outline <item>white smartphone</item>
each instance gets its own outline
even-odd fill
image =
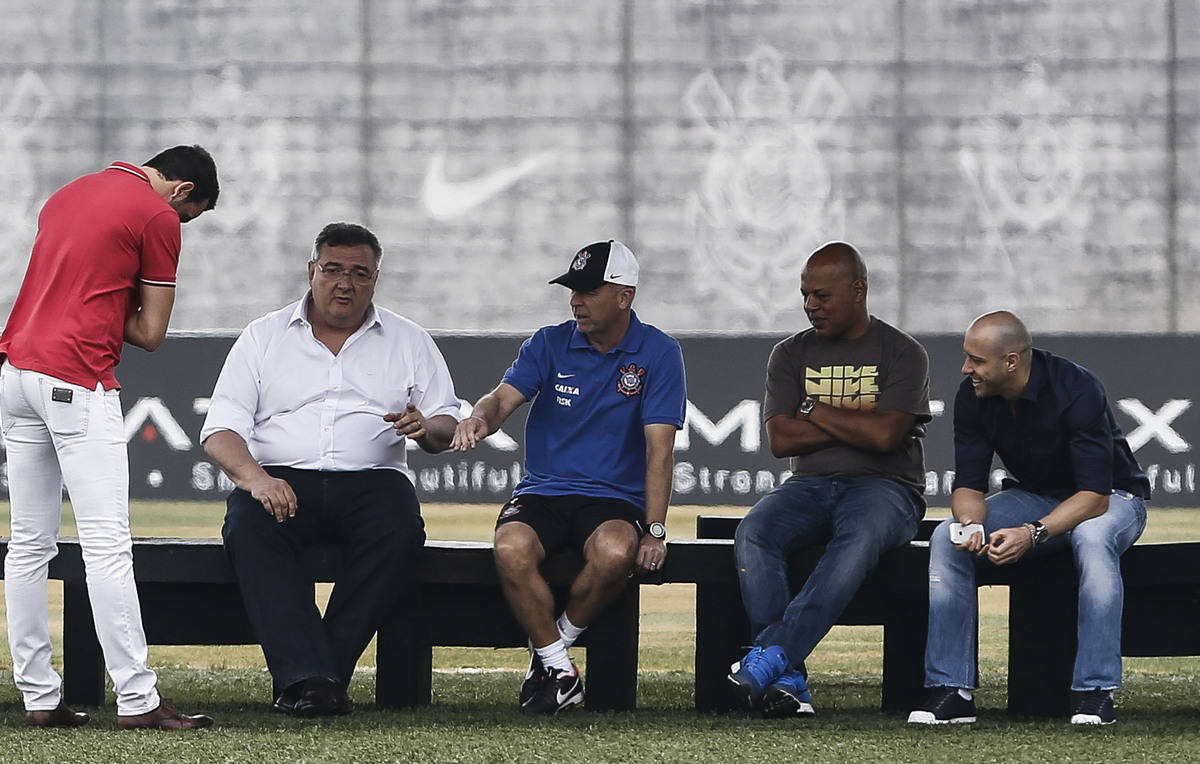
[[[981,524],[977,523],[970,524],[965,526],[958,522],[950,523],[949,530],[951,541],[956,544],[961,544],[966,542],[976,533],[984,534],[984,528]]]

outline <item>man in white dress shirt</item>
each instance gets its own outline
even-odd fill
[[[433,454],[447,449],[459,416],[458,403],[446,364],[430,336],[418,325],[372,303],[382,252],[375,234],[356,224],[332,223],[318,234],[308,266],[309,291],[302,299],[249,324],[230,351],[215,388],[201,436],[205,449],[237,486],[228,499],[223,535],[226,549],[237,574],[247,612],[275,682],[275,708],[297,716],[343,714],[351,709],[346,690],[358,658],[392,607],[424,541],[423,523],[406,458],[406,440]],[[342,547],[345,567],[335,584],[324,618],[313,603],[311,581],[298,559],[305,546],[333,542]]]

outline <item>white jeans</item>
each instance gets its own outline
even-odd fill
[[[27,710],[53,710],[60,702],[61,678],[52,666],[47,594],[48,563],[56,555],[61,516],[62,486],[65,482],[74,509],[85,566],[87,584],[97,634],[116,693],[118,715],[139,715],[159,707],[155,673],[147,667],[148,652],[133,573],[128,506],[128,464],[119,392],[81,387],[44,374],[16,368],[6,361],[0,371],[0,423],[6,443],[11,514],[11,539],[5,561],[5,584],[9,637],[15,681]]]

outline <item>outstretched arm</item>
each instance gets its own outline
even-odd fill
[[[502,382],[490,392],[486,394],[474,405],[471,415],[459,422],[454,432],[450,447],[457,451],[465,451],[475,447],[480,441],[498,430],[512,413],[527,401],[524,395],[513,386]]]

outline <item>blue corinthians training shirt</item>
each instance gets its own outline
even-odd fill
[[[527,493],[552,496],[575,494],[626,500],[644,509],[646,457],[645,425],[659,423],[683,427],[686,403],[685,371],[679,342],[654,327],[642,323],[633,313],[630,328],[620,344],[606,354],[594,349],[577,329],[574,320],[541,329],[524,342],[517,357],[502,379],[532,401],[525,434],[525,478],[517,485],[513,496]]]

